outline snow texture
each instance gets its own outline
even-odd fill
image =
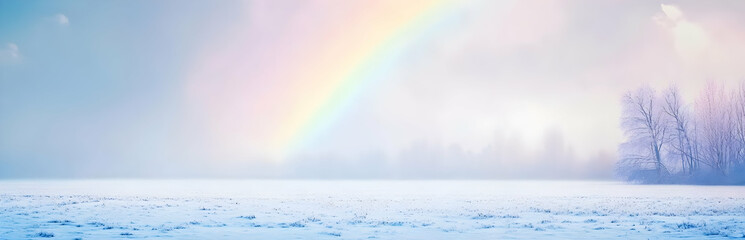
[[[0,239],[126,239],[130,238],[209,239],[565,239],[600,239],[745,238],[745,186],[634,185],[612,182],[504,181],[280,181],[258,180],[102,180],[68,181],[7,181],[0,181]]]

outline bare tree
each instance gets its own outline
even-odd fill
[[[693,150],[696,149],[691,139],[691,125],[689,119],[689,113],[681,98],[678,88],[673,85],[664,92],[664,104],[662,108],[669,120],[669,125],[672,130],[669,135],[671,152],[680,157],[682,173],[690,175],[697,170],[699,166],[698,161],[698,152]]]
[[[734,155],[730,160],[730,166],[740,168],[739,170],[745,172],[745,82],[740,82],[740,86],[732,92],[731,106],[732,110],[732,135],[734,141],[732,150]]]
[[[667,88],[659,98],[653,89],[644,87],[626,93],[623,98],[622,128],[627,139],[619,147],[619,173],[626,176],[631,180],[639,180],[646,182],[675,181],[717,183],[736,183],[745,184],[745,81],[736,88],[731,90],[716,82],[708,82],[692,105],[686,105],[678,88],[674,86]]]
[[[735,134],[733,134],[734,126],[732,106],[730,100],[726,95],[723,88],[714,82],[708,82],[696,104],[696,112],[699,126],[698,128],[702,150],[703,163],[707,165],[717,172],[723,175],[727,175],[730,163],[735,156],[734,144]]]
[[[650,165],[656,173],[657,181],[661,181],[662,177],[669,173],[662,160],[662,150],[666,142],[666,136],[668,129],[667,123],[663,117],[662,107],[658,105],[657,97],[655,91],[649,87],[643,87],[633,92],[628,92],[623,98],[623,104],[622,127],[628,140],[621,147],[620,152],[623,159],[623,164],[626,164],[638,171],[649,170]]]

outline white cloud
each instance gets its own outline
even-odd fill
[[[0,64],[7,64],[14,63],[18,62],[21,58],[19,47],[14,43],[8,43],[4,46],[0,46]]]
[[[688,59],[694,59],[699,57],[706,52],[709,45],[709,38],[704,30],[699,25],[684,21],[678,24],[673,29],[673,33],[675,37],[675,47],[680,55]]]
[[[9,55],[13,58],[18,58],[19,56],[19,50],[17,45],[13,43],[8,43],[8,45],[7,46]]]
[[[654,20],[661,26],[668,29],[672,34],[674,41],[674,45],[677,52],[683,59],[688,60],[698,59],[707,52],[710,42],[708,35],[704,29],[697,24],[691,22],[684,18],[683,13],[678,6],[661,4],[662,13],[654,17]]]
[[[673,5],[669,5],[661,4],[661,8],[663,12],[668,19],[675,22],[681,19],[683,15],[682,11],[677,7]]]
[[[56,15],[55,16],[55,20],[61,25],[65,26],[69,25],[69,21],[68,17],[63,14],[58,14]]]

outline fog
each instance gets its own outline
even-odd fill
[[[0,178],[180,178],[201,177],[234,178],[437,178],[612,179],[619,144],[626,141],[620,128],[621,98],[626,91],[645,85],[661,88],[675,83],[682,95],[689,103],[712,78],[727,85],[745,79],[745,72],[738,62],[745,54],[745,3],[731,1],[709,2],[681,1],[671,2],[630,1],[620,5],[612,1],[461,1],[457,2],[335,1],[311,2],[273,1],[226,1],[213,4],[198,1],[56,2],[42,6],[34,1],[0,2]]]

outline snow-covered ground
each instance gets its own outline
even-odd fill
[[[613,182],[509,181],[275,181],[253,180],[97,180],[75,181],[22,181],[0,180],[0,239],[36,239],[40,238],[67,239],[156,238],[185,239],[495,239],[620,238],[624,239],[721,238],[745,237],[745,186],[631,185]]]

